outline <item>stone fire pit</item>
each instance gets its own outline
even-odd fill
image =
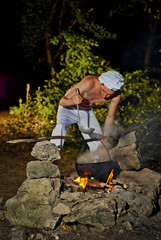
[[[156,227],[161,224],[161,174],[155,172],[146,168],[141,169],[134,138],[131,142],[129,136],[125,136],[128,140],[129,146],[124,139],[120,140],[116,147],[110,151],[111,156],[117,158],[117,154],[121,155],[122,162],[120,164],[122,170],[115,180],[119,186],[126,184],[126,189],[122,187],[117,187],[111,192],[100,191],[94,192],[90,188],[85,192],[77,185],[73,183],[75,187],[67,187],[66,179],[61,177],[58,166],[54,165],[51,160],[51,156],[45,153],[45,145],[48,150],[50,143],[47,141],[35,144],[37,149],[40,145],[44,157],[28,163],[26,171],[27,178],[22,184],[18,190],[16,195],[7,201],[5,205],[5,216],[13,226],[17,226],[52,230],[63,224],[81,225],[100,229],[101,231],[113,228],[115,226],[121,226],[129,230],[138,229],[144,226],[150,227],[152,225]],[[60,157],[55,146],[52,145],[56,154],[59,160]],[[36,158],[35,148],[33,151]],[[129,159],[128,164],[125,162]]]

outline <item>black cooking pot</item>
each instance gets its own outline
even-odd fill
[[[112,169],[114,169],[113,174],[114,174],[113,178],[116,178],[119,174],[121,171],[121,170],[117,162],[112,160],[109,160],[109,161],[93,163],[80,163],[76,162],[75,164],[77,172],[80,177],[86,177],[90,178],[93,177],[97,180],[103,182],[105,182],[110,174]]]

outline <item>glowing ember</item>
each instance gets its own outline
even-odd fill
[[[113,173],[114,169],[112,169],[111,173],[110,173],[106,182],[106,184],[112,184],[112,182],[111,182],[113,177]]]
[[[109,189],[110,193],[111,192],[115,189],[114,188],[110,186]]]
[[[78,178],[73,181],[79,184],[79,185],[83,187],[83,189],[85,189],[88,182],[88,178],[85,177],[85,178],[78,177]]]

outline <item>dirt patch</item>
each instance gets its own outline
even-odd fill
[[[141,231],[131,230],[132,231],[123,230],[122,227],[115,228],[112,230],[108,229],[102,232],[103,231],[97,231],[93,229],[88,229],[84,226],[79,227],[81,228],[75,227],[74,229],[72,228],[63,228],[61,227],[55,231],[56,230],[47,232],[44,230],[39,231],[35,229],[28,229],[24,231],[26,236],[25,240],[27,240],[31,239],[31,235],[33,240],[39,239],[50,240],[58,239],[61,240],[108,240],[106,239],[115,240],[139,240],[160,240],[161,238],[161,232],[155,230],[151,231],[147,229],[142,229]],[[7,239],[2,239],[5,240],[9,240],[9,238],[5,238]]]
[[[32,160],[31,156],[27,154],[11,152],[12,153],[5,152],[0,154],[0,160],[1,164],[0,165],[0,180],[1,178],[0,185],[0,198],[6,198],[6,199],[10,198],[15,195],[19,187],[26,178],[26,166],[28,162]]]
[[[92,231],[84,233],[82,229],[82,231],[74,231],[70,233],[62,234],[58,235],[60,240],[83,240],[108,240],[106,239],[115,240],[138,240],[157,240],[161,239],[161,232],[151,232],[147,230],[139,231],[125,231],[120,228],[118,228],[111,231],[112,230],[107,230],[103,232]],[[52,239],[53,238],[49,239],[52,240]]]

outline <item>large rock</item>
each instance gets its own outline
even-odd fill
[[[60,216],[52,212],[53,207],[58,196],[59,196],[60,186],[60,178],[45,179],[47,178],[42,178],[40,179],[29,179],[25,180],[19,189],[16,195],[7,201],[5,206],[6,212],[6,217],[10,222],[13,225],[43,228],[45,227],[53,229],[56,225],[59,220]]]
[[[133,131],[125,135],[120,138],[117,145],[113,148],[109,150],[105,145],[100,146],[96,152],[85,152],[85,153],[78,156],[77,162],[81,164],[92,163],[105,162],[111,160],[118,163],[122,171],[123,170],[139,170],[141,165],[140,164],[140,153],[138,148],[137,148],[135,131]]]
[[[125,135],[120,138],[116,147],[112,148],[109,152],[111,159],[118,162],[120,166],[121,170],[139,170],[141,166],[140,161],[140,152],[138,148],[137,148],[135,131],[133,131]]]
[[[55,144],[51,144],[49,141],[45,140],[46,141],[37,142],[33,148],[31,154],[34,157],[39,160],[46,161],[53,161],[51,162],[61,159],[60,153],[59,152]]]
[[[73,207],[71,213],[63,218],[63,221],[67,223],[71,223],[76,222],[81,223],[81,224],[90,226],[95,227],[98,229],[103,230],[111,228],[115,226],[117,220],[121,215],[126,213],[126,202],[123,200],[115,199],[108,196],[107,198],[97,199],[92,200],[84,201],[78,204]]]
[[[111,228],[118,224],[123,225],[136,227],[151,224],[156,214],[158,215],[156,222],[161,221],[161,218],[159,214],[161,207],[161,201],[160,197],[161,189],[161,174],[160,174],[148,169],[144,169],[139,171],[122,171],[117,178],[118,186],[110,193],[106,192],[102,193],[80,192],[76,192],[64,191],[60,193],[60,178],[55,178],[27,179],[18,190],[17,195],[7,201],[5,206],[6,208],[6,217],[12,225],[16,225],[24,227],[55,229],[61,221],[68,224],[77,223],[83,225],[94,227],[98,229],[103,230]],[[120,187],[120,184],[124,184],[126,183],[128,187],[127,190]]]
[[[120,166],[121,170],[139,170],[141,166],[140,163],[138,150],[136,148],[136,144],[134,143],[130,145],[125,147],[121,147],[117,146],[108,152],[113,160],[118,162]]]
[[[140,193],[148,194],[159,194],[161,190],[161,174],[149,169],[145,168],[139,171],[122,171],[118,177],[117,178],[118,181],[122,183],[126,183],[131,185],[130,190]]]
[[[48,161],[32,161],[27,164],[26,173],[27,177],[31,179],[37,178],[35,179],[45,178],[49,178],[60,177],[60,172],[58,166],[54,165],[52,162]]]
[[[126,201],[130,207],[130,209],[134,211],[139,215],[145,216],[148,217],[152,216],[157,213],[161,207],[160,204],[161,182],[161,174],[145,168],[145,169],[138,171],[125,171],[121,172],[119,176],[117,177],[117,181],[120,183],[128,184],[128,191],[121,194],[120,197]]]
[[[121,148],[134,144],[132,143],[136,143],[136,138],[135,131],[133,131],[121,137],[120,138],[117,146],[120,148]]]

